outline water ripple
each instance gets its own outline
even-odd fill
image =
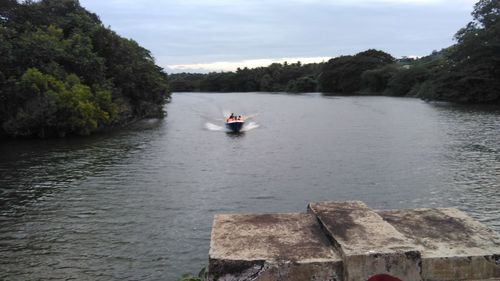
[[[206,264],[212,216],[217,213],[250,212],[304,212],[307,202],[325,200],[363,200],[372,208],[457,207],[500,232],[500,112],[482,109],[425,103],[418,100],[376,97],[338,97],[331,99],[319,95],[295,96],[247,93],[243,94],[193,94],[174,94],[175,102],[168,105],[168,119],[137,123],[132,129],[80,139],[4,142],[0,150],[0,280],[175,280],[184,272],[196,272]],[[264,126],[237,136],[204,130],[200,125],[208,121],[204,116],[220,116],[220,108],[234,108],[239,112],[261,112],[254,120]]]

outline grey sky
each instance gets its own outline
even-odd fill
[[[169,72],[190,71],[231,70],[237,65],[248,66],[266,65],[273,61],[293,60],[314,61],[345,54],[352,54],[371,48],[381,49],[397,57],[413,55],[421,56],[451,45],[454,33],[472,19],[470,14],[476,1],[470,0],[275,0],[109,0],[79,0],[83,6],[99,15],[103,22],[124,37],[132,38],[151,51],[159,64]]]

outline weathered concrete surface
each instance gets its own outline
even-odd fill
[[[420,273],[420,252],[415,249],[413,242],[398,231],[391,225],[382,219],[382,217],[367,207],[364,203],[357,201],[350,202],[325,202],[309,204],[308,210],[316,216],[334,244],[343,256],[344,280],[351,281],[367,280],[377,274],[387,274],[406,281],[422,281]]]
[[[386,274],[404,281],[420,280],[425,281],[483,281],[500,280],[500,238],[498,234],[456,209],[422,209],[373,211],[361,202],[324,202],[308,204],[308,213],[245,215],[215,215],[211,238],[209,268],[209,280],[252,280],[263,281],[286,280],[294,281],[311,280],[349,281],[384,280],[379,274]]]
[[[209,280],[257,280],[261,281],[270,280],[341,280],[342,269],[340,256],[336,253],[318,224],[316,218],[310,214],[275,214],[253,215],[236,214],[232,215],[216,215],[213,222],[209,258]]]
[[[394,226],[397,230],[408,238],[414,241],[415,247],[422,252],[422,276],[424,280],[472,280],[494,278],[500,279],[500,237],[494,232],[457,209],[446,208],[448,209],[422,209],[377,211],[386,221]]]

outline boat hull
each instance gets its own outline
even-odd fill
[[[243,121],[234,121],[230,122],[226,122],[225,124],[227,129],[231,131],[236,133],[241,131],[243,127],[244,123]]]

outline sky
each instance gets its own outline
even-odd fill
[[[169,73],[190,72],[231,71],[239,67],[249,67],[266,66],[273,62],[321,62],[340,55],[350,55],[372,48],[385,51],[396,57],[409,56],[424,56],[453,44],[453,35],[470,21],[475,0],[105,0],[80,0],[81,5],[98,15],[103,23],[122,36],[133,39],[152,52],[157,64]]]

